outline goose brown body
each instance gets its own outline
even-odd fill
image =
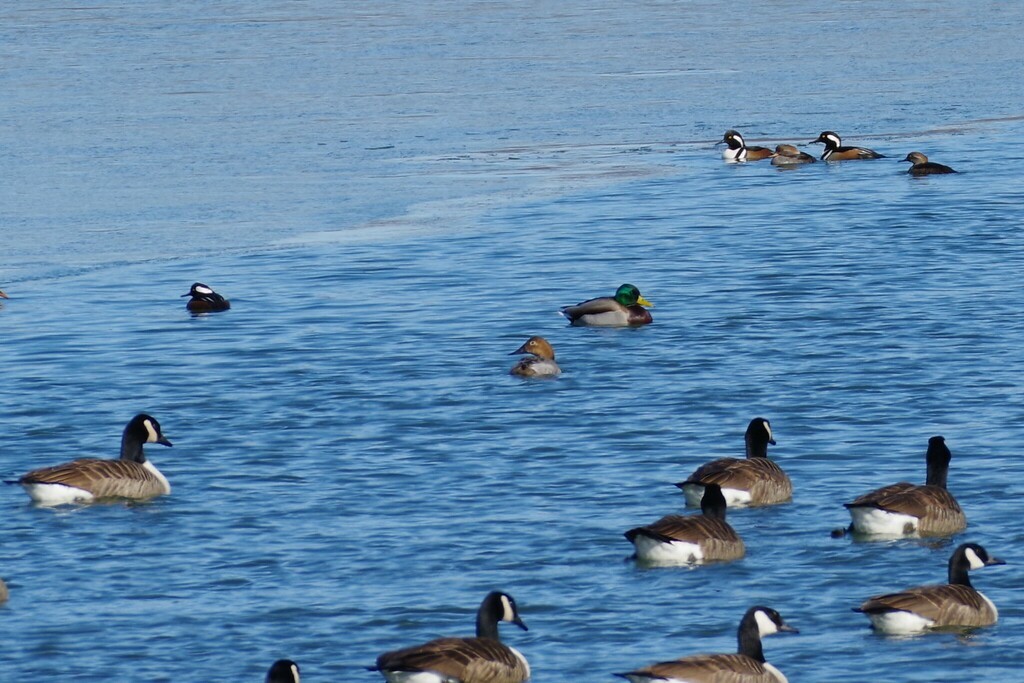
[[[901,482],[883,487],[858,497],[854,501],[845,504],[852,517],[851,530],[858,533],[870,535],[891,535],[918,534],[924,536],[949,535],[963,530],[967,525],[966,518],[956,499],[946,488],[946,484],[951,454],[942,436],[930,437],[926,454],[927,468],[927,483],[923,485]]]
[[[979,627],[993,625],[998,619],[998,611],[992,602],[972,586],[968,575],[969,571],[987,566],[1004,564],[1003,560],[990,556],[982,546],[972,543],[964,543],[955,550],[949,559],[947,584],[918,586],[898,592],[874,596],[854,610],[866,614],[876,629],[890,633],[912,633],[934,628],[955,627]]]
[[[530,678],[530,668],[525,658],[516,650],[501,643],[498,630],[498,621],[511,622],[526,630],[526,626],[519,616],[515,602],[509,594],[493,591],[486,596],[478,609],[476,638],[438,638],[419,645],[384,653],[377,658],[374,669],[380,672],[389,683],[401,683],[410,679],[420,683],[522,683]]]
[[[707,484],[705,488],[701,504],[702,514],[688,516],[668,515],[651,524],[629,530],[623,535],[636,547],[638,559],[655,562],[664,561],[681,561],[691,563],[706,561],[726,561],[738,559],[745,555],[744,542],[726,520],[726,502],[720,488],[714,484]]]
[[[171,442],[162,434],[159,423],[149,415],[137,414],[126,426],[122,435],[120,460],[87,458],[29,471],[17,481],[36,502],[46,505],[55,505],[113,498],[146,499],[169,493],[170,486],[166,478],[144,455],[143,443],[156,443],[171,447]]]
[[[737,631],[738,653],[696,655],[659,663],[617,675],[634,683],[654,683],[658,681],[668,681],[684,683],[788,683],[786,678],[777,668],[766,662],[761,641],[762,637],[780,632],[799,632],[784,621],[777,611],[768,607],[756,606],[747,610]]]
[[[714,483],[721,487],[730,506],[745,505],[767,505],[785,502],[792,498],[792,482],[781,467],[767,457],[767,445],[775,444],[769,423],[766,419],[758,417],[750,422],[745,434],[746,459],[726,458],[717,459],[701,465],[684,481],[676,485],[684,491],[688,505],[697,505],[705,484]]]

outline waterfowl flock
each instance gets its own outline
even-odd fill
[[[774,151],[764,147],[747,145],[739,131],[730,128],[716,145],[724,144],[728,147],[721,153],[724,160],[732,162],[745,162],[770,159],[772,165],[783,167],[792,167],[815,162],[815,157],[800,150],[792,144],[778,144]],[[806,144],[820,144],[824,145],[820,160],[829,162],[882,159],[885,155],[864,147],[843,145],[840,136],[832,131],[822,131],[818,137]],[[900,161],[913,164],[907,172],[913,176],[918,176],[957,173],[948,166],[929,161],[927,156],[921,152],[913,151]]]
[[[677,483],[687,507],[700,507],[700,514],[671,514],[624,532],[637,563],[686,567],[742,560],[748,546],[726,519],[729,508],[780,505],[791,501],[795,490],[787,473],[768,454],[768,446],[777,444],[768,418],[754,417],[744,432],[745,458],[719,458],[698,465],[686,479]],[[391,683],[524,683],[532,672],[525,654],[502,642],[498,624],[510,623],[527,630],[512,595],[492,590],[479,606],[474,637],[443,637],[385,652],[368,669]],[[34,503],[43,506],[78,505],[113,499],[144,500],[171,493],[170,482],[145,455],[144,444],[172,445],[155,418],[140,412],[125,425],[118,459],[85,458],[32,470],[10,483],[22,486]],[[949,559],[947,584],[921,586],[872,597],[852,609],[866,616],[875,630],[890,634],[915,634],[937,629],[968,629],[993,625],[999,617],[995,604],[971,585],[968,572],[1003,563],[977,543],[962,543]],[[966,516],[946,486],[951,454],[943,436],[933,436],[928,443],[924,485],[901,482],[880,487],[845,504],[852,521],[842,532],[870,540],[910,537],[951,537],[967,528]],[[754,604],[742,615],[737,632],[738,649],[733,653],[689,655],[614,674],[635,683],[786,683],[785,674],[766,661],[761,639],[780,632],[799,633],[772,607]],[[638,327],[652,324],[651,304],[633,283],[620,285],[613,295],[594,298],[561,308],[560,313],[572,327]],[[786,143],[771,149],[747,145],[738,130],[728,130],[723,137],[725,160],[743,162],[767,159],[779,166],[816,163],[816,158]],[[552,345],[545,337],[533,335],[508,355],[524,355],[508,372],[524,379],[557,378],[561,373]],[[825,130],[812,143],[824,144],[821,161],[880,159],[883,155],[867,148],[844,146],[838,134]],[[195,314],[230,310],[229,301],[202,282],[192,284],[186,309]],[[300,683],[300,666],[289,658],[273,662],[264,683]],[[903,161],[911,163],[910,175],[953,174],[952,168],[930,162],[924,154],[912,151]],[[0,580],[0,603],[8,598],[7,586]]]

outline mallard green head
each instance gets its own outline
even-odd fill
[[[637,287],[631,284],[623,284],[618,289],[614,297],[615,301],[625,306],[631,306],[637,304],[648,307],[654,307],[654,304],[642,297]]]

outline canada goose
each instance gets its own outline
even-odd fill
[[[372,670],[379,671],[389,683],[521,683],[530,678],[530,668],[524,656],[516,650],[501,643],[498,630],[498,621],[512,622],[527,631],[527,627],[519,616],[514,599],[507,594],[495,591],[485,597],[477,612],[476,638],[439,638],[423,644],[385,653],[379,656]]]
[[[275,661],[268,671],[265,679],[265,683],[300,683],[300,669],[297,663],[291,660],[285,659]]]
[[[1006,563],[1002,560],[990,556],[982,546],[972,543],[963,543],[953,553],[948,564],[948,584],[919,586],[896,593],[881,595],[870,598],[853,611],[865,613],[876,630],[891,634],[903,634],[918,633],[931,628],[988,626],[997,622],[998,612],[991,600],[972,587],[968,574],[969,570]]]
[[[652,316],[645,307],[653,307],[653,303],[643,297],[636,286],[629,284],[622,284],[617,290],[614,296],[593,298],[561,309],[561,313],[574,326],[597,326],[616,327],[645,325],[652,322]]]
[[[700,563],[706,561],[726,561],[741,558],[745,553],[745,548],[742,540],[726,520],[726,500],[718,484],[706,484],[701,504],[702,514],[688,516],[668,515],[650,525],[629,530],[624,535],[636,547],[636,557],[643,561],[655,563]]]
[[[628,679],[632,683],[787,683],[786,677],[775,667],[765,661],[761,640],[765,636],[780,632],[800,632],[787,624],[776,610],[762,606],[754,606],[747,610],[740,623],[738,631],[738,653],[697,655],[659,663],[629,672],[615,675]]]
[[[729,507],[769,505],[789,501],[792,496],[792,485],[790,479],[778,465],[767,457],[767,445],[775,445],[770,424],[766,418],[756,417],[749,424],[745,433],[746,459],[724,458],[706,463],[693,472],[687,480],[676,484],[684,492],[688,506],[699,506],[705,483],[716,483],[721,487]]]
[[[550,377],[557,376],[561,371],[555,360],[555,353],[553,348],[545,338],[538,336],[532,336],[516,350],[508,355],[525,354],[530,354],[521,360],[510,370],[510,374],[526,377]]]
[[[211,288],[203,283],[196,282],[191,287],[188,293],[181,295],[183,297],[188,296],[192,297],[186,304],[187,310],[198,313],[201,312],[211,312],[222,311],[230,309],[230,302]]]
[[[924,535],[950,535],[966,528],[966,518],[958,503],[945,487],[951,455],[943,436],[934,436],[929,439],[926,456],[927,472],[926,484],[922,486],[904,482],[889,485],[858,497],[853,502],[844,504],[852,517],[851,531],[867,535],[894,536],[915,534]]]
[[[120,459],[114,460],[88,458],[30,471],[15,482],[21,484],[34,501],[43,505],[57,505],[111,498],[146,499],[171,492],[167,478],[144,456],[143,443],[157,443],[167,446],[173,445],[163,435],[156,419],[146,414],[137,414],[125,427],[122,437]]]

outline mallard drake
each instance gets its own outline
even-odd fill
[[[853,502],[844,504],[852,518],[851,531],[861,534],[887,536],[914,535],[930,536],[955,534],[967,527],[966,518],[957,501],[947,489],[947,476],[952,455],[942,436],[934,436],[929,439],[926,455],[927,470],[926,485],[915,485],[904,481],[883,487],[858,497]]]
[[[508,355],[529,354],[528,357],[523,358],[510,370],[510,374],[526,377],[552,377],[558,375],[561,371],[555,360],[555,353],[553,348],[545,338],[538,336],[532,336],[523,344]]]
[[[642,297],[637,287],[630,284],[622,284],[613,297],[601,297],[588,300],[572,306],[563,307],[560,312],[575,326],[637,326],[652,323],[651,314],[644,307],[653,307],[654,304]]]
[[[506,593],[494,591],[485,597],[477,612],[476,638],[439,638],[423,644],[385,653],[379,656],[372,670],[379,671],[389,683],[522,683],[530,677],[530,668],[524,656],[516,650],[500,642],[498,627],[500,621],[513,623],[527,631],[527,627],[520,617],[514,599]]]
[[[741,621],[737,632],[738,652],[734,654],[710,654],[690,656],[659,663],[625,673],[614,674],[635,683],[786,683],[786,677],[774,666],[766,662],[761,642],[763,637],[780,632],[800,633],[797,629],[787,624],[776,610],[763,606],[755,606],[748,609]]]
[[[628,530],[624,535],[636,547],[636,558],[644,562],[672,564],[682,563],[695,564],[710,561],[726,561],[738,559],[744,556],[745,548],[742,540],[726,520],[726,500],[718,484],[706,484],[701,502],[702,514],[686,516],[668,515],[649,525]]]
[[[792,496],[792,483],[784,471],[767,456],[767,445],[775,445],[769,420],[757,416],[749,423],[744,436],[746,459],[722,458],[706,463],[693,472],[688,479],[675,485],[684,491],[688,506],[699,506],[705,484],[715,483],[721,486],[729,507],[769,505],[789,501]]]
[[[950,174],[958,172],[948,166],[929,161],[926,155],[919,152],[911,152],[901,161],[913,164],[906,172],[911,175],[918,176],[937,174]]]
[[[194,312],[211,312],[222,311],[230,309],[230,302],[211,288],[203,283],[196,282],[191,287],[189,293],[181,295],[183,297],[188,296],[192,297],[186,305],[187,310]]]
[[[14,483],[21,484],[35,502],[47,506],[75,503],[84,503],[101,499],[120,498],[141,500],[170,493],[169,480],[144,456],[143,443],[158,443],[169,447],[173,444],[163,435],[156,419],[146,414],[137,414],[123,430],[120,460],[86,458],[30,471]]]
[[[955,550],[949,560],[947,584],[918,586],[895,593],[881,595],[870,598],[853,611],[864,613],[870,620],[875,629],[888,634],[910,634],[941,627],[980,627],[995,624],[998,619],[998,611],[991,600],[971,586],[968,571],[988,566],[1006,564],[1003,560],[990,556],[982,546],[972,543],[964,543]]]

